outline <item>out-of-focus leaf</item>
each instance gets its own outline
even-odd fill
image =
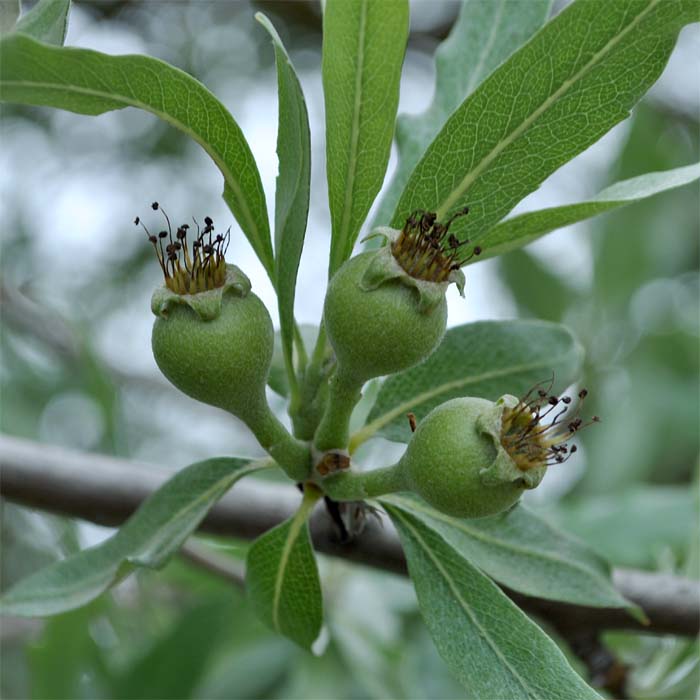
[[[390,377],[384,383],[369,415],[367,425],[353,436],[351,444],[354,448],[376,433],[398,442],[408,442],[411,433],[405,413],[413,412],[419,420],[436,406],[449,399],[461,396],[475,396],[494,400],[504,394],[522,395],[535,384],[554,376],[556,385],[562,389],[576,379],[583,359],[581,346],[565,327],[545,322],[529,321],[486,322],[468,324],[450,329],[438,349],[422,364]]]
[[[109,539],[97,546],[82,551],[41,570],[12,587],[0,600],[0,610],[3,614],[25,616],[43,616],[55,614],[81,606],[92,600],[139,566],[154,568],[163,566],[201,522],[209,508],[239,479],[272,463],[267,461],[260,462],[231,458],[214,458],[190,465],[175,475],[145,501],[134,515]]]
[[[220,101],[198,81],[182,71],[154,58],[140,55],[112,56],[85,49],[46,46],[20,34],[12,34],[0,40],[0,88],[3,101],[55,107],[82,114],[93,115],[127,107],[136,107],[152,113],[197,141],[209,155],[222,173],[225,182],[223,197],[270,276],[274,277],[274,263],[265,198],[257,166],[249,147],[238,125]]]
[[[399,95],[399,84],[409,25],[409,10],[407,0],[327,0],[324,11],[322,68],[326,116],[326,145],[327,174],[332,230],[329,276],[333,273],[351,253],[361,226],[383,181],[388,162]]]
[[[544,698],[600,698],[597,694],[577,675],[555,643],[533,622],[509,600],[497,586],[473,566],[434,530],[406,511],[384,504],[399,533],[423,617],[441,656],[469,693],[476,697],[540,700]]]
[[[309,204],[311,160],[308,115],[303,93],[293,66],[277,32],[267,17],[257,12],[256,19],[265,27],[272,39],[277,67],[279,107],[277,150],[279,163],[275,204],[275,272],[283,351],[288,381],[296,381],[293,361],[294,323],[294,304],[297,273],[304,242]]]
[[[670,55],[681,27],[698,19],[699,5],[693,0],[576,0],[487,78],[450,117],[413,172],[393,216],[392,225],[400,229],[409,214],[416,209],[436,211],[440,217],[468,204],[471,214],[454,223],[454,232],[462,239],[477,239],[499,222],[519,201],[537,188],[552,173],[628,116],[631,108],[659,77]]]
[[[417,115],[399,115],[396,130],[399,161],[391,183],[383,197],[374,219],[377,224],[386,224],[389,220],[412,171],[449,116],[497,66],[528,40],[545,22],[550,12],[552,0],[530,0],[526,3],[519,0],[463,0],[460,14],[448,36],[435,52],[436,83],[433,101],[425,112]]]
[[[31,675],[31,700],[55,700],[59,698],[78,698],[86,674],[91,667],[100,667],[102,654],[98,645],[90,634],[89,624],[101,605],[101,601],[82,609],[57,616],[45,622],[40,637],[29,644],[26,651]]]
[[[501,584],[531,596],[597,607],[630,607],[629,603],[614,588],[610,575],[610,568],[604,560],[585,545],[547,523],[525,507],[518,506],[503,514],[494,517],[468,520],[452,518],[441,513],[413,496],[404,494],[385,497],[382,502],[411,515],[439,534],[465,558]]]
[[[692,488],[655,485],[629,485],[620,492],[608,495],[591,496],[573,503],[564,503],[551,510],[551,515],[556,522],[575,534],[616,565],[621,566],[652,568],[657,567],[661,556],[668,547],[679,557],[683,557],[687,544],[689,524],[697,521],[698,515]]]
[[[253,607],[259,617],[273,630],[291,639],[302,647],[309,648],[319,635],[323,621],[322,596],[316,561],[310,539],[308,518],[319,495],[307,491],[301,506],[294,517],[260,536],[249,549],[247,560],[246,586]]]
[[[59,46],[63,45],[67,33],[68,17],[70,9],[70,0],[40,0],[33,8],[19,19],[16,26],[16,31],[25,34],[43,42]],[[3,5],[8,4],[3,1]]]
[[[117,678],[114,683],[113,697],[127,700],[187,698],[194,697],[193,693],[205,673],[208,664],[227,626],[233,623],[226,600],[218,596],[210,598],[188,610],[159,638],[155,639],[150,648]]]
[[[683,186],[700,178],[700,163],[661,172],[650,173],[616,183],[605,189],[589,201],[526,213],[500,223],[480,239],[483,251],[480,256],[473,258],[471,262],[497,256],[528,244],[542,236],[558,228],[570,225],[668,190]]]
[[[0,3],[0,34],[6,34],[14,29],[20,14],[20,0],[7,0]]]

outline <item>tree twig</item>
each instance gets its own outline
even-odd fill
[[[148,464],[67,450],[8,436],[0,436],[0,495],[20,504],[107,525],[119,525],[134,512],[141,503],[174,473]],[[559,629],[575,627],[579,630],[630,629],[656,634],[696,635],[700,629],[700,582],[680,577],[626,569],[615,569],[614,584],[624,596],[641,607],[649,619],[649,626],[644,626],[622,609],[591,608],[534,598],[507,590],[507,594],[526,610],[548,621]],[[201,524],[201,530],[215,534],[253,538],[292,515],[298,505],[299,495],[295,487],[249,479],[239,483],[214,506]],[[396,533],[388,521],[381,526],[371,521],[360,537],[350,543],[340,543],[335,527],[323,509],[317,509],[311,522],[314,544],[319,551],[398,574],[406,574],[406,564]]]

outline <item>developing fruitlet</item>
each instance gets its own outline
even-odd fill
[[[167,215],[163,212],[169,229],[153,236],[144,228],[155,250],[166,283],[153,293],[151,308],[156,317],[152,333],[152,349],[159,368],[172,384],[192,398],[228,411],[246,423],[263,447],[284,467],[295,471],[295,478],[304,478],[308,470],[308,448],[292,438],[269,410],[265,392],[273,352],[274,332],[269,313],[260,299],[251,292],[250,281],[239,268],[227,264],[224,257],[230,234],[214,234],[213,220],[206,216],[203,230],[197,224],[197,234],[190,250],[187,243],[188,225],[179,226],[174,237]]]
[[[455,282],[463,294],[464,278],[459,268],[467,259],[460,259],[459,252],[462,243],[448,233],[451,222],[469,211],[463,208],[444,224],[437,221],[434,213],[417,211],[409,218],[401,231],[388,228],[378,228],[374,235],[384,236],[390,242],[378,250],[363,253],[347,261],[332,278],[327,292],[324,309],[324,323],[342,373],[360,382],[406,369],[422,361],[437,347],[445,332],[447,313],[445,292],[450,282]]]
[[[454,281],[463,295],[464,277],[459,268],[472,256],[481,253],[477,247],[465,258],[459,251],[464,244],[448,233],[451,222],[469,212],[466,208],[459,211],[445,223],[438,222],[435,213],[417,211],[408,218],[402,230],[379,228],[373,233],[387,239],[388,243],[378,250],[361,254],[345,262],[330,281],[324,307],[324,324],[337,361],[335,372],[330,381],[326,411],[315,435],[315,447],[318,452],[344,451],[348,443],[348,423],[353,409],[360,397],[362,385],[371,378],[395,373],[420,363],[437,348],[445,332],[447,316],[446,289]]]
[[[572,416],[564,417],[571,402],[570,397],[558,398],[536,388],[522,399],[507,394],[494,402],[479,398],[459,398],[448,401],[436,408],[420,423],[399,463],[399,468],[405,485],[437,509],[454,517],[477,518],[494,515],[510,508],[518,501],[524,490],[535,488],[541,481],[548,466],[566,461],[576,450],[576,446],[568,447],[567,442],[579,429],[599,420],[596,416],[586,425],[578,416],[578,407]],[[581,402],[588,392],[583,390],[578,394]]]

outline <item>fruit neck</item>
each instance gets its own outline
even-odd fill
[[[292,480],[299,482],[308,478],[311,467],[311,458],[309,445],[293,437],[271,411],[263,393],[242,416],[240,411],[236,413],[254,434],[259,443],[278,464]]]
[[[324,414],[315,435],[314,444],[317,451],[324,452],[335,450],[345,450],[349,442],[349,429],[350,419],[355,406],[361,397],[362,381],[344,372],[339,364],[329,382],[328,396]]]
[[[404,472],[399,463],[390,466],[363,472],[353,472],[349,471],[337,473],[324,479],[322,486],[328,496],[337,501],[357,501],[369,498],[374,498],[391,493],[408,490],[408,486],[405,481]]]

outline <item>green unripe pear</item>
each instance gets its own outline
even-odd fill
[[[343,453],[347,448],[349,437],[348,427],[352,411],[360,397],[363,384],[370,379],[399,372],[422,362],[438,347],[445,333],[447,317],[446,289],[453,282],[464,295],[464,276],[458,268],[465,261],[458,256],[462,243],[448,233],[450,224],[456,217],[465,215],[468,210],[461,210],[445,223],[438,222],[436,214],[417,211],[408,218],[402,230],[380,227],[371,235],[384,237],[386,244],[377,250],[365,252],[346,261],[330,280],[324,307],[324,325],[338,364],[329,384],[329,396],[324,415],[315,435],[314,444],[318,452]]]
[[[324,320],[329,339],[343,372],[363,382],[371,378],[394,373],[408,368],[424,360],[439,344],[445,332],[447,316],[447,306],[443,292],[433,305],[428,307],[421,306],[419,291],[398,278],[387,279],[376,286],[367,285],[368,266],[376,259],[377,251],[370,251],[351,258],[336,273],[329,284],[324,307]]]
[[[154,323],[152,338],[153,353],[159,368],[172,384],[192,398],[224,409],[244,420],[258,410],[263,399],[273,351],[274,332],[269,313],[258,297],[250,291],[244,298],[230,290],[222,295],[220,313],[216,318],[204,321],[190,306],[182,304],[174,305],[165,313],[159,316]]]
[[[308,445],[292,437],[270,410],[265,391],[273,354],[274,330],[268,311],[260,299],[251,292],[250,281],[239,268],[226,264],[224,253],[229,234],[213,236],[213,221],[205,217],[206,226],[196,239],[191,251],[187,247],[187,225],[179,227],[174,237],[166,215],[169,232],[162,232],[157,238],[146,231],[154,248],[164,276],[164,284],[153,293],[151,308],[156,317],[152,334],[152,348],[157,365],[170,382],[190,397],[225,410],[242,420],[255,435],[260,444],[295,481],[305,480],[310,470],[310,451]],[[170,242],[165,247],[161,241],[167,237]]]
[[[516,463],[509,452],[508,441],[503,439],[503,430],[509,423],[503,421],[504,411],[517,410],[518,398],[505,396],[496,402],[470,397],[453,399],[435,408],[420,423],[399,463],[399,468],[406,486],[438,510],[455,517],[476,518],[494,515],[508,509],[517,503],[524,490],[537,487],[546,472],[546,454],[540,463],[523,468]]]

